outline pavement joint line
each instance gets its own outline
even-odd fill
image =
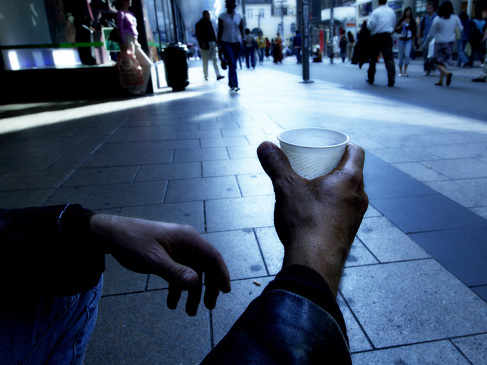
[[[352,309],[350,305],[345,297],[339,287],[338,292],[342,299],[344,303],[347,307],[352,315],[354,319],[360,328],[360,329],[366,338],[369,344],[372,348],[372,349],[376,349],[376,348],[370,337],[367,332],[366,332],[364,327]],[[338,298],[338,293],[337,296]]]
[[[470,360],[466,355],[454,342],[451,338],[448,340],[455,349],[466,359],[469,364],[474,365],[472,361],[470,361]]]
[[[149,288],[150,274],[148,274],[146,280],[144,291],[147,292]]]
[[[377,347],[372,349],[362,350],[352,352],[352,354],[356,354],[365,353],[376,351],[381,351],[385,350],[411,346],[423,344],[434,343],[438,342],[449,341],[453,339],[466,338],[481,335],[487,334],[487,332],[479,332],[481,333],[469,334],[460,336],[446,337],[436,339],[421,341],[414,342],[405,344],[393,345],[381,347]]]
[[[382,263],[381,262],[378,258],[370,249],[360,237],[356,234],[355,238],[360,242],[378,263]],[[375,217],[370,217],[373,218]],[[376,216],[375,218],[377,218]],[[353,244],[352,245],[353,247]]]
[[[135,173],[131,183],[132,185],[137,183],[137,178],[139,174],[142,169],[142,166],[138,165],[140,166],[137,166],[137,168],[136,173]]]
[[[203,215],[204,231],[206,233],[208,233],[207,225],[207,221],[206,202],[207,201],[203,200]]]
[[[261,245],[260,241],[258,238],[255,228],[252,228],[252,231],[255,239],[263,262],[267,275],[270,275],[270,271],[269,271],[263,251]]]
[[[236,182],[239,192],[241,197],[244,197],[244,195],[242,191],[238,177],[238,175],[232,175],[230,176],[234,176],[234,178]]]
[[[209,321],[210,339],[210,344],[212,350],[215,346],[215,340],[213,324],[213,310],[208,310],[209,314]]]

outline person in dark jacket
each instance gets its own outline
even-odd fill
[[[213,63],[215,74],[218,81],[224,78],[220,73],[218,66],[217,56],[216,37],[211,20],[211,16],[208,10],[203,11],[201,20],[196,23],[195,30],[196,37],[200,48],[203,66],[203,71],[205,80],[208,81],[208,63],[210,59]]]
[[[361,28],[357,36],[357,43],[354,49],[352,60],[352,64],[358,64],[360,69],[362,68],[363,64],[368,63],[370,59],[371,49],[371,35],[369,30],[367,26],[367,22],[363,21]]]
[[[2,289],[10,296],[0,304],[0,357],[5,364],[82,364],[84,351],[95,325],[100,297],[105,254],[110,254],[128,269],[141,273],[158,275],[169,282],[167,305],[170,309],[176,309],[182,291],[188,291],[186,313],[195,316],[200,302],[203,272],[205,277],[205,307],[214,309],[219,292],[230,292],[230,279],[227,267],[218,251],[189,226],[95,213],[76,205],[66,205],[0,211],[0,241],[2,245]],[[258,147],[257,153],[264,170],[271,179],[276,193],[275,228],[284,248],[283,268],[260,296],[251,303],[232,328],[203,361],[203,364],[320,364],[324,363],[350,365],[351,359],[345,323],[336,298],[344,264],[368,204],[363,182],[364,151],[359,147],[349,144],[340,163],[332,173],[312,180],[303,179],[293,171],[287,158],[279,148],[270,142],[265,142]]]

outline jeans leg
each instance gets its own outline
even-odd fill
[[[399,40],[398,47],[398,53],[399,51],[398,59],[399,57],[398,62],[399,68],[402,69],[404,61],[405,49],[405,41],[401,40]]]
[[[410,61],[410,58],[412,46],[412,40],[407,40],[405,43],[404,59],[404,63],[406,66],[409,65]]]
[[[208,65],[209,51],[207,50],[203,50],[202,48],[201,52],[203,68],[203,71],[205,79],[209,78],[208,77]]]
[[[39,365],[43,364],[56,365],[82,365],[88,342],[95,326],[98,312],[98,304],[102,293],[103,279],[102,275],[97,285],[88,291],[73,296],[57,297],[43,297],[31,298],[32,303],[29,307],[17,308],[7,312],[0,312],[0,357],[2,364],[20,364]]]
[[[254,47],[253,46],[250,50],[250,56],[252,68],[255,68],[256,66],[256,60],[255,53],[256,51]]]

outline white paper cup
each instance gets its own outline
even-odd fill
[[[350,137],[340,132],[327,129],[317,128],[304,128],[288,130],[280,134],[278,138],[281,148],[287,156],[294,171],[301,176],[308,179],[312,179],[329,173],[337,166],[343,155],[346,147],[350,140]]]

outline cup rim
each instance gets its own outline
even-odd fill
[[[280,133],[277,137],[278,141],[280,142],[291,146],[308,149],[323,149],[334,148],[342,146],[348,144],[350,141],[350,136],[344,133],[339,131],[326,128],[312,127],[308,128],[295,128],[286,130]],[[304,146],[292,143],[285,141],[281,138],[282,134],[287,132],[294,131],[296,130],[313,130],[328,131],[336,133],[343,135],[346,139],[342,142],[337,144],[332,145],[316,146],[317,147]]]

